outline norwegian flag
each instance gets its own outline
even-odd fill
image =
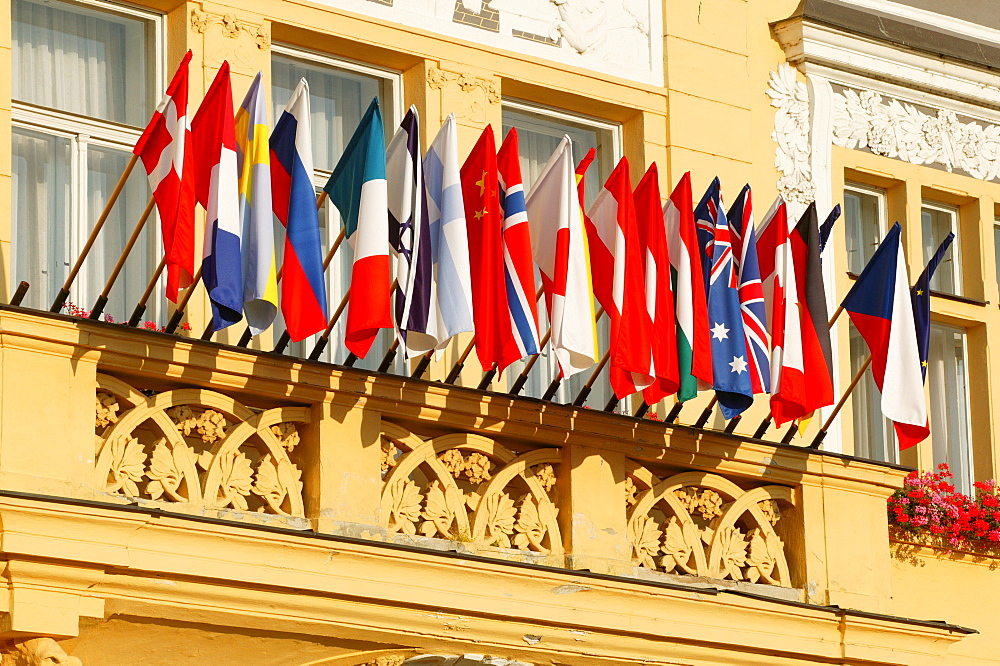
[[[750,186],[745,185],[727,215],[731,233],[735,265],[739,283],[738,291],[748,355],[748,367],[753,394],[770,393],[769,349],[770,345],[767,324],[766,309],[758,259],[757,242],[752,210],[752,196]]]
[[[132,151],[140,158],[146,171],[160,218],[167,269],[167,297],[177,303],[179,289],[191,285],[197,260],[195,253],[194,211],[196,198],[194,183],[194,160],[189,158],[192,145],[190,124],[187,115],[188,87],[188,71],[192,53],[188,50],[167,88],[165,96],[156,109],[147,127]]]

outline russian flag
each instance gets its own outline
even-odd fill
[[[194,149],[197,199],[207,211],[207,225],[205,233],[202,275],[211,303],[213,314],[211,325],[214,332],[238,322],[242,319],[243,297],[241,239],[235,126],[229,64],[224,61],[192,122],[192,134]]]
[[[394,328],[390,304],[391,271],[390,267],[388,194],[384,127],[378,99],[374,97],[324,188],[340,212],[345,226],[346,236],[354,251],[350,295],[345,336],[345,345],[356,357],[365,358],[381,328]]]
[[[901,228],[898,221],[888,233],[842,303],[854,324],[866,342],[872,355],[872,369],[874,380],[882,395],[881,405],[884,416],[901,425],[924,429],[927,423],[927,414],[923,388],[923,379],[908,278],[903,254],[900,250]]]
[[[271,156],[272,202],[274,213],[286,230],[281,297],[281,307],[290,339],[297,342],[326,328],[327,319],[326,294],[315,191],[312,182],[313,168],[308,84],[304,78],[299,82],[272,133],[270,142]]]

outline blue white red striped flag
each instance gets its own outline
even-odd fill
[[[381,328],[393,328],[390,303],[391,273],[389,251],[389,229],[384,128],[378,98],[374,98],[366,111],[324,188],[340,212],[345,226],[346,238],[354,250],[350,292],[344,345],[359,358],[365,358]]]
[[[718,179],[715,179],[696,209],[695,216],[700,231],[712,223],[714,230],[710,244],[713,253],[708,262],[709,281],[707,303],[712,349],[713,386],[724,417],[728,420],[740,414],[752,404],[753,396],[749,370],[748,352],[745,339],[730,228],[722,203]]]
[[[517,128],[511,128],[501,146],[497,158],[500,195],[500,203],[504,218],[502,236],[505,286],[512,330],[521,357],[539,353],[538,320],[534,268],[523,184],[520,167]]]
[[[429,317],[427,333],[435,342],[431,348],[442,349],[454,335],[473,330],[471,284],[467,229],[460,178],[457,127],[454,114],[449,114],[423,160],[424,177],[427,196],[433,275]]]
[[[327,304],[319,226],[315,192],[312,181],[313,167],[308,84],[303,77],[296,87],[271,136],[272,203],[275,215],[285,228],[286,233],[281,291],[281,309],[291,341],[298,341],[325,328],[327,319]]]
[[[770,378],[769,357],[770,341],[768,331],[766,309],[757,252],[757,242],[752,209],[752,195],[750,186],[746,184],[727,215],[730,228],[739,286],[739,296],[748,355],[750,379],[754,394],[770,392]]]
[[[926,429],[927,414],[923,388],[923,377],[906,266],[900,244],[901,228],[898,221],[888,233],[842,303],[871,352],[873,378],[882,395],[881,406],[883,415],[900,425],[915,429]]]
[[[389,227],[389,242],[396,255],[397,286],[394,299],[394,316],[398,337],[404,349],[405,358],[410,358],[434,348],[436,341],[427,337],[432,291],[432,261],[429,229],[427,223],[428,211],[421,159],[419,121],[416,108],[411,106],[386,150],[386,174],[388,190]]]

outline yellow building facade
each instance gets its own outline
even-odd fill
[[[911,469],[950,464],[960,491],[998,475],[993,368],[1000,364],[1000,226],[1000,30],[975,2],[945,10],[923,0],[360,0],[221,2],[3,0],[0,138],[12,160],[0,162],[0,255],[5,303],[23,280],[31,284],[21,305],[0,306],[0,546],[5,594],[0,602],[3,664],[547,665],[650,664],[974,664],[1000,662],[1000,597],[995,558],[890,540],[885,504]],[[844,213],[823,256],[831,313],[893,221],[900,221],[912,280],[948,231],[958,238],[935,283],[927,396],[933,436],[899,457],[869,374],[832,424],[820,451],[807,446],[829,409],[788,444],[776,429],[754,436],[768,409],[763,398],[728,433],[720,415],[692,428],[711,396],[686,404],[673,423],[604,411],[606,379],[599,379],[588,410],[571,404],[582,380],[540,401],[555,367],[541,360],[520,397],[507,392],[520,367],[478,389],[482,371],[472,354],[455,386],[443,381],[469,340],[462,337],[418,380],[400,359],[382,358],[390,341],[381,337],[371,358],[348,368],[339,343],[308,360],[314,339],[277,355],[270,331],[246,349],[237,345],[242,325],[203,341],[208,303],[196,288],[185,316],[191,331],[177,336],[78,316],[97,298],[150,194],[140,168],[128,178],[106,228],[69,293],[73,308],[51,313],[48,308],[107,201],[172,71],[190,49],[192,111],[225,60],[232,66],[235,104],[260,70],[275,119],[301,75],[311,84],[316,187],[322,186],[371,97],[379,97],[390,133],[412,105],[420,115],[425,149],[448,114],[455,113],[463,159],[485,127],[518,127],[528,187],[562,134],[597,152],[590,198],[621,156],[628,156],[634,183],[656,162],[663,196],[689,170],[696,196],[718,175],[727,202],[750,182],[759,218],[778,194],[796,217],[814,200],[822,214],[841,203]],[[150,222],[110,292],[107,313],[117,322],[129,317],[161,255],[159,233]],[[838,396],[866,358],[846,316],[833,329]],[[331,311],[346,292],[346,245],[327,274]],[[158,285],[144,315],[154,329],[171,315]],[[341,220],[329,205],[323,207],[324,243],[332,243]],[[661,420],[674,404],[653,407]]]

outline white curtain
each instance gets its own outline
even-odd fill
[[[881,413],[881,395],[874,381],[870,367],[851,395],[855,449],[854,456],[893,463],[898,462],[898,448],[891,423]],[[868,357],[869,349],[857,329],[851,323],[850,328],[850,346],[852,375],[858,371]]]
[[[146,24],[140,20],[116,16],[63,3],[12,0],[12,30],[14,83],[13,96],[15,100],[100,119],[140,126],[146,122]]]
[[[961,329],[932,323],[927,381],[930,391],[930,407],[929,414],[933,444],[934,464],[947,463],[954,475],[954,483],[958,492],[971,493],[973,480],[972,455],[969,428],[968,382],[965,340],[965,332]]]

